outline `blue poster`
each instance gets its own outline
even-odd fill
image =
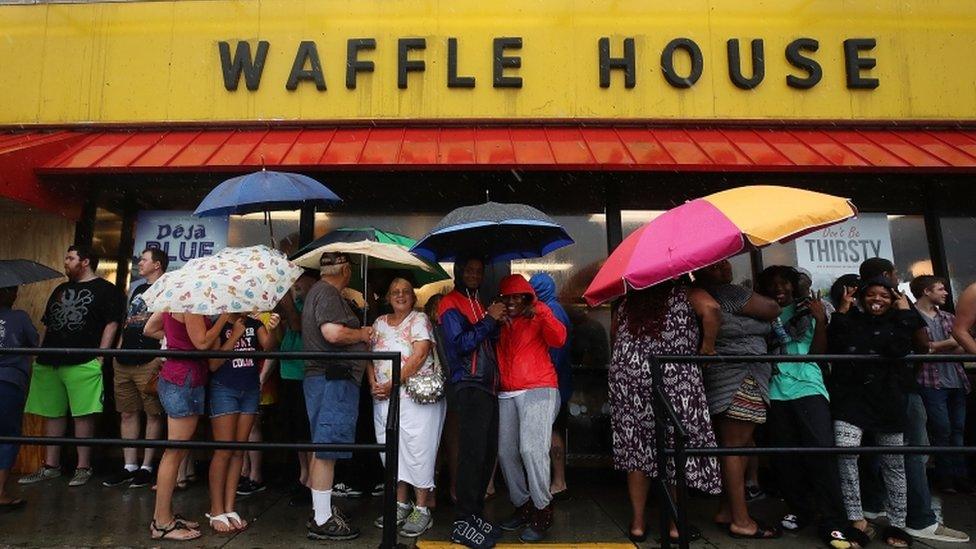
[[[168,271],[178,269],[191,259],[212,255],[226,247],[229,223],[228,217],[194,217],[190,211],[179,211],[165,210],[155,211],[149,210],[139,212],[137,217],[133,255],[134,266],[143,250],[150,248],[159,248],[168,254],[170,261]],[[132,273],[134,278],[138,277],[137,269],[133,268]]]

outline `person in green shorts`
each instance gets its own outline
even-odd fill
[[[99,259],[87,246],[75,245],[68,248],[64,262],[65,272],[69,280],[57,287],[49,298],[42,321],[47,328],[41,344],[42,348],[108,349],[112,347],[124,309],[124,296],[116,286],[94,275]],[[45,417],[44,436],[65,436],[69,410],[73,418],[75,436],[89,438],[95,434],[95,414],[103,411],[103,392],[102,359],[95,354],[39,356],[33,368],[25,412]],[[60,446],[47,446],[45,462],[39,470],[20,479],[19,484],[31,484],[61,476]],[[82,486],[92,477],[90,447],[78,446],[77,468],[68,486]]]

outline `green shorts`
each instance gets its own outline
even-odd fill
[[[67,417],[69,409],[73,417],[88,415],[103,412],[103,381],[101,364],[97,359],[83,364],[54,367],[35,363],[32,371],[30,387],[24,412],[50,418]]]

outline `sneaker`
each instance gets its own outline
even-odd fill
[[[472,549],[490,549],[495,546],[495,539],[488,536],[479,528],[468,519],[459,519],[454,521],[450,541],[453,543],[463,545]]]
[[[332,496],[337,497],[359,498],[363,496],[363,492],[343,483],[336,483],[333,487],[332,492]]]
[[[418,537],[428,530],[433,526],[433,522],[431,514],[429,510],[422,510],[415,507],[407,518],[400,531],[400,534],[406,537]]]
[[[519,540],[525,543],[535,543],[543,541],[546,536],[545,531],[537,529],[530,525],[523,529],[519,535]]]
[[[57,467],[50,467],[44,464],[42,467],[32,474],[21,477],[18,481],[19,484],[26,485],[32,484],[48,480],[62,476],[61,468]]]
[[[131,471],[124,469],[109,476],[106,480],[102,482],[102,485],[106,487],[114,487],[131,483],[137,471]]]
[[[312,505],[312,499],[311,490],[307,487],[303,485],[298,485],[292,492],[289,500],[288,505],[292,507],[304,507]]]
[[[950,543],[965,543],[970,541],[970,536],[963,532],[949,528],[940,523],[936,523],[926,528],[918,530],[907,527],[903,529],[914,538]]]
[[[319,540],[342,541],[355,539],[360,536],[360,531],[349,523],[348,518],[340,511],[338,507],[333,506],[332,511],[332,515],[328,521],[323,525],[319,525],[315,523],[314,519],[308,524],[307,537],[314,540]]]
[[[865,510],[862,512],[864,519],[874,521],[881,519],[887,518],[886,511],[873,512]]]
[[[154,475],[152,471],[140,467],[135,473],[129,485],[129,488],[138,488],[151,485],[154,481]]]
[[[243,481],[239,482],[236,493],[241,496],[249,496],[266,490],[266,485],[260,482],[256,482],[250,479],[243,479]]]
[[[67,485],[70,487],[79,487],[85,485],[91,478],[93,473],[91,467],[87,468],[77,468],[72,478]]]
[[[757,485],[747,485],[745,490],[746,494],[746,501],[751,502],[759,500],[764,499],[766,496],[765,492]]]
[[[515,531],[529,523],[532,518],[534,507],[531,501],[529,501],[517,508],[516,508],[512,515],[500,524],[501,529],[507,531]]]
[[[371,491],[371,496],[382,496],[385,491],[385,483],[380,483],[375,485]]]
[[[403,525],[413,510],[413,506],[409,503],[405,505],[398,502],[397,505],[397,526],[398,528]],[[382,529],[384,524],[383,515],[381,515],[373,523],[375,527]]]

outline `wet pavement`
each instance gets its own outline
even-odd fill
[[[26,509],[0,514],[0,547],[150,547],[161,545],[149,539],[148,527],[154,505],[154,493],[149,489],[107,488],[100,485],[105,475],[97,475],[88,485],[80,488],[69,488],[65,477],[19,489],[29,503]],[[624,477],[604,471],[577,470],[571,477],[571,498],[557,503],[554,526],[546,543],[577,546],[626,548],[629,544],[625,533],[630,519]],[[164,542],[163,546],[222,548],[287,547],[316,547],[335,543],[313,542],[304,538],[304,525],[311,508],[288,506],[288,491],[282,485],[239,500],[238,511],[252,523],[248,530],[229,536],[219,536],[204,528],[205,536],[198,540],[183,544]],[[711,498],[693,498],[689,509],[690,518],[703,532],[703,539],[692,546],[729,548],[766,547],[771,549],[821,547],[810,529],[798,535],[788,534],[776,541],[755,541],[733,540],[709,522],[717,501]],[[348,547],[378,547],[381,532],[371,524],[380,513],[381,497],[367,497],[354,499],[338,498],[334,500],[346,510],[363,534],[358,540],[341,543]],[[948,525],[975,534],[976,530],[976,497],[947,495],[941,498]],[[419,541],[420,549],[439,549],[447,546],[453,509],[450,505],[441,505],[434,513],[435,526]],[[193,519],[203,520],[203,514],[207,509],[206,485],[198,483],[174,497],[177,511]],[[752,504],[753,515],[772,520],[783,512],[782,503],[771,497]],[[506,517],[511,511],[510,505],[501,494],[487,503],[487,514],[496,520]],[[946,544],[916,542],[915,547],[976,547],[976,543]],[[657,515],[654,509],[648,511],[652,537],[656,534]],[[501,544],[521,545],[515,534],[507,534]],[[649,539],[640,549],[659,546],[656,541]],[[401,537],[401,542],[411,545],[413,540]]]

